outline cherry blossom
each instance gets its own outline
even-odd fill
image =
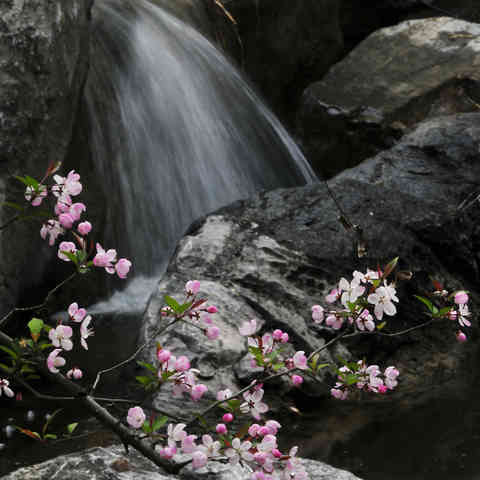
[[[257,420],[260,420],[262,414],[269,410],[268,405],[261,401],[265,392],[261,388],[252,392],[248,391],[243,394],[245,402],[239,406],[242,413],[246,413],[250,412],[253,417]]]
[[[370,294],[367,299],[367,301],[375,306],[374,311],[375,315],[378,320],[382,320],[384,313],[390,316],[396,315],[396,308],[392,301],[398,302],[399,301],[396,295],[396,291],[394,287],[386,284],[376,289],[375,293]]]
[[[233,465],[236,465],[239,461],[244,460],[248,462],[253,461],[254,457],[249,451],[253,444],[249,441],[240,442],[242,441],[237,437],[232,440],[232,448],[225,449],[225,455],[229,458],[229,462]]]
[[[191,397],[193,401],[197,401],[207,392],[208,388],[203,384],[195,384],[191,389]]]
[[[192,465],[193,469],[198,469],[206,465],[208,459],[207,455],[203,452],[199,450],[196,450],[192,455]]]
[[[315,305],[311,307],[312,313],[312,319],[313,319],[315,323],[322,323],[322,322],[324,318],[324,308],[319,305]]]
[[[129,408],[127,418],[127,423],[133,428],[138,429],[142,427],[146,419],[146,416],[143,410],[140,406]]]
[[[75,302],[68,307],[68,313],[70,317],[73,321],[78,323],[82,322],[85,317],[87,312],[85,308],[79,308],[78,304]]]
[[[77,230],[80,234],[81,235],[86,235],[91,231],[92,227],[91,223],[89,221],[85,221],[77,225]]]
[[[60,243],[58,250],[58,257],[62,260],[68,262],[72,261],[66,256],[64,252],[68,252],[74,255],[77,251],[76,245],[72,242],[69,242],[65,241]]]
[[[307,358],[304,351],[299,351],[294,354],[293,359],[293,363],[295,367],[299,369],[304,370],[308,369],[307,360]]]
[[[66,362],[65,358],[59,356],[60,352],[62,352],[62,349],[58,348],[56,349],[55,349],[48,355],[47,360],[47,367],[51,373],[58,373],[59,371],[57,367],[61,367],[65,365],[67,363]]]
[[[73,343],[70,339],[73,334],[72,328],[68,326],[60,325],[53,329],[49,330],[49,337],[53,345],[53,346],[61,348],[67,351],[71,351],[73,347]]]
[[[200,288],[200,283],[197,279],[192,281],[188,281],[185,286],[185,290],[188,296],[192,296],[197,294],[199,292]]]
[[[365,292],[365,287],[359,284],[359,280],[355,279],[350,283],[344,278],[342,278],[339,283],[339,290],[342,291],[341,298],[341,302],[346,308],[349,302],[353,303]]]
[[[116,261],[117,254],[116,250],[112,249],[105,251],[101,245],[97,242],[96,247],[97,253],[93,260],[93,264],[97,267],[102,267],[110,274],[115,274],[115,269],[112,262]]]
[[[115,266],[115,270],[119,278],[124,279],[126,278],[132,265],[132,264],[128,259],[122,258],[120,259],[119,259]]]

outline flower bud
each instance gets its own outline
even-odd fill
[[[222,435],[226,434],[228,430],[225,424],[217,424],[216,428],[216,432],[220,435]]]
[[[229,423],[233,421],[234,417],[231,413],[227,413],[223,415],[222,419],[225,423]]]

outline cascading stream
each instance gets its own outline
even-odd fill
[[[110,243],[121,247],[134,260],[135,274],[151,276],[167,261],[180,237],[193,220],[224,205],[249,196],[260,190],[299,185],[315,181],[316,177],[298,148],[280,123],[226,58],[202,35],[158,6],[143,0],[97,0],[94,10],[93,46],[91,72],[86,87],[86,100],[91,128],[91,150],[108,195],[112,200],[107,207]]]

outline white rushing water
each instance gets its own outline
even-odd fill
[[[223,54],[202,35],[158,6],[143,0],[97,0],[94,10],[93,46],[91,71],[86,88],[86,101],[91,129],[91,148],[95,164],[112,201],[106,206],[110,238],[134,263],[136,275],[155,275],[171,254],[177,242],[192,221],[224,205],[249,196],[261,190],[300,185],[315,181],[316,177],[297,146],[276,118]]]

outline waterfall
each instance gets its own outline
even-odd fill
[[[145,0],[97,0],[94,10],[92,65],[86,88],[86,103],[91,127],[90,140],[93,159],[110,198],[107,214],[113,240],[133,259],[136,274],[151,276],[164,264],[187,227],[195,219],[226,204],[249,196],[261,190],[300,185],[315,181],[315,175],[293,140],[251,87],[218,49],[197,31],[160,7]]]

